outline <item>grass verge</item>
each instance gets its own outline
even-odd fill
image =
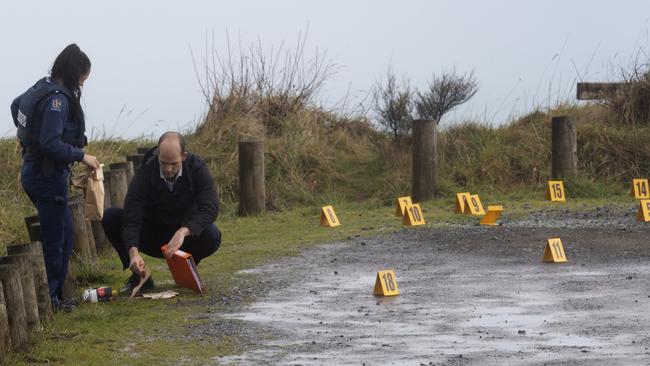
[[[199,297],[189,292],[180,290],[181,295],[171,300],[118,299],[109,303],[95,304],[82,304],[71,314],[57,314],[53,322],[47,325],[46,329],[32,338],[33,343],[28,354],[15,354],[10,361],[19,365],[47,362],[63,365],[91,364],[96,365],[202,364],[222,355],[236,354],[246,349],[237,333],[212,336],[198,336],[191,330],[196,327],[208,326],[217,313],[233,310],[233,306],[220,302],[221,297],[233,293],[244,276],[238,275],[238,271],[258,266],[285,256],[295,255],[304,247],[318,243],[377,235],[418,228],[403,228],[400,218],[394,217],[394,206],[367,202],[363,203],[335,203],[334,207],[343,226],[335,228],[319,227],[319,207],[298,208],[259,217],[241,218],[232,215],[219,218],[218,224],[223,233],[223,247],[213,256],[201,263],[200,272],[210,290],[210,294]],[[538,192],[516,191],[505,194],[484,194],[484,203],[502,203],[505,207],[503,221],[524,216],[539,209],[579,211],[599,206],[631,207],[635,202],[621,190],[606,198],[570,199],[566,204],[553,204],[544,200]],[[89,287],[103,285],[119,287],[128,274],[122,272],[115,254],[108,254],[95,266],[82,266],[79,273],[86,279]],[[425,202],[423,206],[428,228],[450,225],[474,225],[479,218],[453,214],[454,201],[451,197]],[[162,291],[174,287],[163,260],[145,258],[153,270],[158,291]],[[256,293],[243,297],[243,303],[253,300]],[[246,275],[248,281],[257,279]]]

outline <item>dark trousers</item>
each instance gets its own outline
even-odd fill
[[[179,227],[169,227],[162,223],[144,222],[140,234],[139,251],[150,256],[160,258],[164,258],[163,254],[160,248],[170,240]],[[213,223],[198,236],[194,235],[185,237],[183,244],[180,249],[192,255],[197,266],[200,261],[216,252],[220,245],[221,241],[221,233]],[[104,211],[102,223],[103,228],[106,236],[118,254],[123,265],[123,269],[129,268],[130,258],[128,253],[128,249],[124,244],[122,237],[122,222],[123,212],[122,208],[112,207]]]
[[[63,298],[63,287],[68,270],[69,260],[71,256],[74,237],[74,230],[67,197],[68,189],[68,171],[61,170],[47,177],[43,175],[38,167],[32,163],[25,163],[21,170],[21,183],[28,196],[37,208],[41,230],[41,239],[48,282],[49,292],[53,304],[58,304]]]

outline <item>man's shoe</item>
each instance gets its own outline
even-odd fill
[[[125,286],[119,289],[118,294],[127,294],[130,296],[134,288],[138,286],[141,277],[138,274],[134,273],[125,281]],[[154,287],[154,283],[151,277],[141,286],[140,293],[148,290],[152,290]]]
[[[62,300],[63,305],[75,307],[79,305],[79,301],[73,298],[66,298]]]
[[[52,309],[54,313],[62,312],[69,313],[75,309],[77,306],[69,302],[63,302],[59,300],[57,299],[59,298],[51,298]]]

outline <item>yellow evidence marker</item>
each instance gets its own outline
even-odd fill
[[[546,199],[555,202],[566,202],[566,200],[564,188],[563,181],[548,181],[548,185],[546,193]]]
[[[650,192],[648,183],[648,179],[633,179],[632,187],[630,193],[637,199],[650,199]]]
[[[469,204],[470,197],[470,193],[468,192],[462,192],[460,193],[456,193],[456,198],[455,213],[462,214],[466,213],[468,202]]]
[[[640,205],[637,216],[637,221],[642,222],[649,222],[650,220],[650,200],[640,200]]]
[[[321,211],[320,220],[320,226],[333,227],[339,226],[341,224],[340,223],[334,211],[333,207],[331,205],[322,207]]]
[[[413,205],[406,206],[405,213],[403,217],[403,226],[414,226],[425,225],[425,222],[420,205],[418,204],[411,204]]]
[[[567,261],[562,242],[560,238],[552,238],[547,240],[547,245],[545,246],[544,255],[542,261],[545,262],[553,262],[558,263]]]
[[[473,194],[475,195],[470,195],[468,201],[469,210],[466,210],[465,213],[468,214],[478,216],[482,216],[486,214],[478,194]]]
[[[382,296],[394,296],[400,294],[397,284],[396,278],[393,270],[385,270],[383,271],[378,271],[377,274],[373,292],[373,295]]]
[[[410,196],[405,196],[403,197],[398,197],[395,202],[396,209],[395,210],[395,216],[398,217],[403,217],[405,210],[408,205],[412,205],[412,201]]]
[[[490,225],[494,226],[497,225],[496,221],[501,215],[503,211],[503,206],[501,205],[488,205],[488,211],[486,215],[481,219],[480,224],[483,225]]]

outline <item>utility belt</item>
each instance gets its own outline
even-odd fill
[[[41,174],[46,177],[51,177],[55,172],[57,167],[65,167],[65,164],[59,163],[55,160],[48,156],[42,153],[39,147],[35,146],[23,146],[24,155],[27,154],[33,157],[37,164],[40,168]],[[72,164],[67,165],[70,170]]]

